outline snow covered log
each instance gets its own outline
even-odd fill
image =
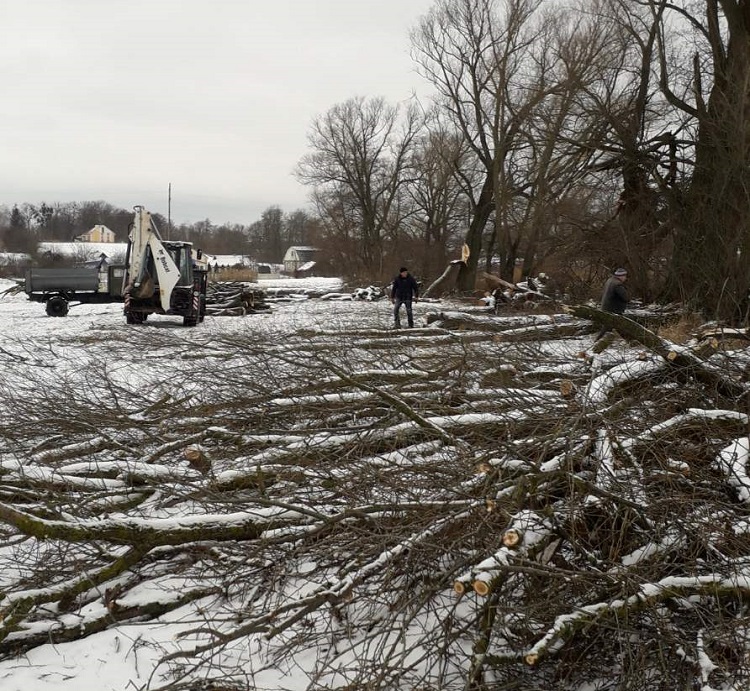
[[[7,632],[0,630],[0,654],[15,655],[38,646],[63,643],[77,640],[106,630],[117,623],[157,618],[179,609],[190,603],[198,601],[209,596],[221,594],[217,586],[205,586],[199,588],[187,589],[175,592],[170,598],[133,605],[120,605],[115,601],[84,618],[70,614],[58,619],[38,619],[31,625],[14,622]]]
[[[14,508],[4,503],[0,503],[0,519],[11,524],[24,534],[44,540],[56,539],[67,542],[81,542],[99,540],[120,544],[159,546],[164,545],[177,545],[200,540],[238,540],[242,541],[258,539],[264,531],[282,526],[288,522],[300,520],[293,512],[272,511],[267,514],[237,512],[232,514],[199,516],[179,520],[154,518],[150,519],[128,518],[89,521],[81,520],[53,520],[41,518]]]
[[[548,303],[552,301],[552,297],[530,287],[509,282],[495,275],[484,272],[481,277],[485,282],[490,290],[500,290],[504,289],[513,293],[522,293],[527,297],[540,302],[546,302]]]
[[[206,304],[206,314],[212,316],[242,316],[270,310],[266,297],[266,291],[251,286],[241,282],[210,282],[207,287]]]
[[[544,548],[552,537],[551,527],[544,519],[532,512],[524,509],[517,513],[513,518],[510,526],[503,531],[501,539],[503,546],[494,554],[475,565],[470,571],[462,575],[454,581],[454,592],[460,595],[466,592],[466,585],[470,582],[474,592],[485,598],[508,573],[512,573],[514,564],[526,558],[530,558]]]
[[[670,342],[625,316],[618,315],[580,304],[568,310],[575,316],[591,320],[615,330],[626,339],[640,343],[658,355],[675,368],[690,376],[694,377],[705,385],[717,391],[724,397],[746,401],[750,391],[747,386],[728,377],[723,373],[695,355],[689,348]]]
[[[449,263],[449,264],[441,275],[424,291],[420,297],[426,298],[438,296],[455,290],[456,283],[461,267],[465,265],[465,261],[455,260]]]
[[[246,308],[242,306],[228,307],[224,308],[211,306],[206,308],[206,315],[211,316],[245,316],[247,312]]]
[[[517,341],[550,340],[554,338],[573,337],[592,332],[593,328],[586,322],[570,319],[560,315],[537,315],[527,318],[484,316],[454,311],[442,311],[426,313],[427,323],[444,329],[485,331],[498,334],[497,339],[501,341]]]
[[[707,576],[667,577],[657,582],[640,584],[635,593],[625,598],[591,604],[556,618],[552,627],[533,645],[526,650],[522,656],[525,663],[530,666],[537,665],[544,656],[559,652],[566,640],[595,620],[614,619],[634,613],[660,602],[674,601],[677,606],[691,596],[708,595],[712,597],[730,596],[740,594],[744,597],[750,596],[750,582],[746,576],[712,574]],[[505,664],[505,660],[497,660],[500,665]]]

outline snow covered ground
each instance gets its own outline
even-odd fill
[[[83,385],[76,370],[84,371],[90,358],[105,357],[113,379],[149,382],[163,379],[165,370],[180,366],[180,360],[171,360],[168,343],[179,353],[195,339],[205,343],[224,335],[252,339],[260,332],[275,335],[283,342],[284,335],[300,329],[319,328],[333,331],[354,328],[391,328],[392,318],[390,300],[342,302],[311,300],[274,304],[271,312],[244,317],[208,317],[195,329],[183,328],[179,317],[153,316],[144,326],[126,326],[121,304],[73,305],[67,318],[46,317],[43,303],[29,302],[24,293],[0,295],[0,350],[5,355],[6,381],[17,380],[19,386],[39,386],[45,376],[68,377],[72,386]],[[149,682],[156,660],[173,646],[177,632],[195,626],[198,614],[192,605],[162,617],[160,625],[134,623],[118,626],[75,642],[43,646],[17,659],[0,661],[0,690],[7,691],[120,691],[145,687]],[[290,667],[264,664],[259,656],[248,661],[248,673],[253,673],[254,688],[277,689],[305,689],[310,680]],[[309,279],[265,280],[260,287],[333,292],[342,290],[340,279]],[[139,338],[150,332],[160,336],[158,352],[148,353],[128,341],[135,328]],[[312,670],[317,653],[310,651],[308,660],[297,658],[296,663]],[[415,317],[419,325],[422,314],[435,305],[415,305]],[[16,284],[0,278],[0,294]],[[137,595],[129,595],[130,601],[121,604],[137,604]],[[91,343],[84,351],[80,343]],[[0,575],[0,593],[4,580]]]
[[[392,323],[392,306],[389,300],[384,299],[376,302],[359,301],[342,308],[342,303],[312,300],[302,306],[299,302],[274,304],[272,312],[242,318],[206,316],[199,333],[234,333],[260,329],[282,333],[286,331],[314,325],[331,328],[356,326],[361,327],[388,328]],[[69,315],[64,318],[51,318],[46,315],[43,303],[30,302],[23,293],[0,297],[0,315],[3,336],[17,342],[37,343],[94,330],[127,330],[122,312],[122,305],[118,303],[98,305],[72,303]],[[301,295],[306,291],[327,292],[346,292],[339,278],[304,278],[300,279],[264,279],[257,284],[258,288],[270,292],[279,289],[292,290]],[[182,333],[181,318],[153,314],[147,324],[153,328],[169,328],[174,326],[177,332],[175,338],[190,337]],[[15,282],[0,278],[0,294],[12,287]],[[426,311],[429,306],[416,304],[415,317]]]
[[[701,691],[747,687],[709,684],[710,664],[693,671],[684,651],[704,657],[704,637],[749,639],[745,619],[731,620],[711,605],[711,588],[750,582],[742,541],[714,539],[713,550],[727,550],[707,569],[692,569],[694,535],[705,533],[706,516],[716,514],[714,532],[743,532],[749,491],[745,412],[713,409],[713,398],[679,380],[664,359],[620,340],[598,356],[580,357],[593,341],[591,323],[565,314],[510,312],[494,317],[457,303],[417,303],[416,323],[428,327],[393,333],[390,301],[306,299],[303,292],[344,292],[336,280],[263,281],[262,288],[291,287],[299,299],[273,304],[270,312],[243,317],[210,317],[194,329],[167,315],[128,327],[119,304],[75,306],[66,318],[52,318],[22,293],[0,295],[0,515],[0,691],[157,691],[215,691],[356,689],[460,691],[477,664],[487,688],[557,688],[563,676],[570,691],[623,689],[623,675],[646,679],[631,689],[669,688],[675,673],[701,675]],[[584,535],[580,512],[590,511],[597,529],[584,544],[558,529],[570,522]],[[490,656],[483,651],[486,594],[497,593]],[[691,604],[673,618],[658,598],[676,586]],[[644,659],[667,626],[670,650],[644,669]],[[649,516],[624,528],[618,522],[624,505]],[[696,474],[706,487],[727,488],[698,497],[686,478]],[[613,622],[630,606],[627,635],[617,637]],[[679,454],[670,449],[670,437],[690,428]],[[195,443],[205,451],[203,470],[186,453]],[[164,657],[181,650],[189,654],[182,667]],[[700,430],[719,448],[713,455],[701,446]],[[691,593],[704,596],[705,604],[695,617]],[[563,572],[552,558],[564,540]],[[674,555],[688,549],[682,573]],[[183,674],[194,675],[192,683],[171,684]],[[195,685],[208,677],[225,683]]]

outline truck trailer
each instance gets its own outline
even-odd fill
[[[107,303],[123,301],[123,281],[125,274],[125,265],[105,265],[100,268],[95,267],[67,268],[30,268],[25,271],[24,290],[31,301],[46,303],[46,314],[55,317],[65,317],[68,313],[71,302],[82,303]]]

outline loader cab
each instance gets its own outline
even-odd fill
[[[193,256],[192,243],[184,242],[176,242],[164,241],[163,244],[169,253],[179,270],[180,275],[180,279],[177,286],[193,286]]]
[[[128,323],[142,323],[150,313],[170,314],[184,316],[187,324],[198,323],[205,310],[205,291],[206,279],[205,274],[196,263],[192,243],[175,241],[161,241],[162,246],[178,270],[178,279],[169,293],[169,309],[165,311],[160,299],[160,288],[156,266],[157,259],[148,246],[145,251],[145,258],[140,275],[131,277],[127,273],[123,278],[123,293],[125,297],[125,311]]]

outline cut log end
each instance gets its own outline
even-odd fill
[[[539,658],[538,654],[532,653],[531,653],[524,656],[524,661],[527,665],[532,666],[536,665],[536,662],[537,664]]]
[[[522,540],[522,536],[521,532],[513,528],[509,528],[503,533],[502,538],[502,542],[504,546],[508,548],[512,548],[516,547],[520,544]]]
[[[184,449],[184,456],[187,461],[189,466],[204,474],[206,474],[211,468],[211,462],[206,455],[204,449],[199,445],[190,445]]]
[[[189,461],[195,461],[204,457],[204,452],[200,445],[189,445],[184,450],[184,457]]]
[[[456,580],[453,585],[454,592],[458,595],[464,595],[466,592],[466,584],[462,581]]]
[[[476,593],[481,596],[485,597],[489,595],[491,589],[488,583],[484,581],[475,581],[473,584],[473,588]]]
[[[572,396],[575,392],[576,388],[573,382],[569,379],[565,379],[560,382],[560,393],[564,398],[568,398]]]

